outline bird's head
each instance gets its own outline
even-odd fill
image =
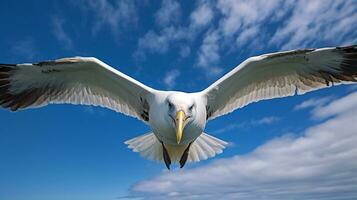
[[[186,126],[195,120],[197,111],[197,104],[194,98],[188,95],[172,94],[173,95],[169,95],[166,99],[166,105],[168,112],[169,117],[172,124],[176,130],[177,143],[180,144],[182,137],[183,131]]]

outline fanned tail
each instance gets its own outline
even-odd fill
[[[188,159],[188,162],[196,162],[210,158],[215,156],[223,152],[228,143],[205,133],[202,133],[192,144],[190,148]]]
[[[163,159],[162,146],[161,144],[154,134],[154,133],[151,132],[146,134],[136,137],[125,142],[128,146],[128,148],[132,149],[134,152],[138,152],[142,157],[151,160],[162,161]]]
[[[196,162],[210,158],[222,153],[227,144],[228,143],[205,133],[202,133],[192,144],[189,150],[188,162]],[[143,157],[150,160],[163,161],[163,150],[162,145],[153,133],[150,132],[141,136],[132,139],[125,142],[128,146],[131,149],[135,152],[137,152]],[[178,163],[187,145],[165,145],[166,147],[172,162],[174,163]]]

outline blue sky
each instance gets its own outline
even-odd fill
[[[19,200],[100,200],[121,198],[171,199],[215,199],[220,196],[229,199],[250,199],[259,197],[264,199],[309,198],[331,199],[337,195],[342,199],[356,199],[357,175],[357,153],[355,132],[356,128],[357,86],[341,86],[292,97],[255,103],[208,123],[206,132],[231,143],[224,153],[212,159],[194,164],[189,164],[182,170],[167,171],[163,164],[142,159],[138,154],[130,151],[122,142],[150,131],[148,127],[138,120],[105,109],[87,106],[55,105],[13,113],[0,108],[0,199]],[[231,0],[209,1],[129,1],[90,0],[86,1],[45,1],[1,2],[0,11],[0,63],[14,63],[33,62],[73,56],[95,56],[124,73],[156,89],[170,89],[191,92],[203,89],[250,56],[283,50],[357,44],[357,4],[354,0],[339,1],[327,0],[305,1],[235,1]]]

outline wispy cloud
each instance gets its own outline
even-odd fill
[[[216,31],[212,31],[207,34],[204,39],[199,51],[198,56],[197,66],[202,68],[206,71],[205,74],[209,76],[214,76],[218,75],[222,73],[223,69],[219,67],[214,67],[214,65],[216,65],[220,58],[219,49],[219,44],[218,46],[219,41],[219,37]]]
[[[211,22],[214,16],[214,13],[211,4],[210,5],[207,1],[198,5],[196,9],[190,14],[191,25],[189,26],[196,27],[200,27],[205,26]]]
[[[152,53],[158,53],[163,54],[167,53],[168,50],[171,42],[180,40],[187,39],[188,36],[184,29],[179,28],[172,26],[168,27],[166,27],[162,29],[159,33],[153,30],[148,31],[143,37],[139,39],[138,44],[138,49],[136,53],[138,52],[145,53],[145,51],[148,51]]]
[[[63,27],[65,22],[64,19],[57,16],[56,16],[52,18],[52,25],[53,29],[52,32],[55,37],[63,46],[66,50],[70,50],[73,49],[73,42],[71,38],[64,29],[64,27]]]
[[[87,1],[83,0],[81,1],[76,1],[72,2],[77,6],[83,11],[84,11],[86,15],[90,20],[93,34],[97,34],[101,30],[106,27],[117,37],[123,28],[131,25],[136,24],[138,19],[136,10],[135,1],[130,0],[114,1],[114,2],[106,0],[89,0]]]
[[[219,39],[218,48],[217,52],[227,52],[248,51],[249,54],[256,54],[264,47],[268,47],[282,50],[311,47],[316,47],[316,44],[324,44],[329,46],[349,44],[357,42],[357,34],[354,30],[353,24],[357,15],[357,6],[353,0],[341,1],[325,0],[307,1],[309,0],[293,1],[274,0],[267,2],[257,0],[247,1],[221,0],[217,3],[218,10],[222,15],[215,29]],[[219,60],[214,61],[219,63]]]
[[[259,54],[261,49],[271,48],[269,49],[281,50],[310,47],[317,47],[317,45],[330,46],[349,44],[357,42],[357,34],[353,25],[357,16],[357,4],[352,0],[341,1],[325,0],[310,1],[306,0],[297,1],[273,0],[266,2],[258,0],[244,1],[227,0],[213,1],[198,1],[188,17],[178,21],[160,16],[179,16],[179,2],[172,0],[164,0],[161,7],[156,15],[156,22],[162,25],[158,30],[152,29],[147,31],[138,42],[138,51],[134,53],[145,58],[146,52],[163,54],[186,45],[190,46],[194,43],[199,43],[198,47],[190,48],[190,55],[197,55],[195,65],[209,77],[218,76],[221,72],[221,57],[229,54],[245,52],[249,54]],[[179,54],[186,56],[188,54],[181,54],[183,50],[179,49]]]
[[[218,2],[217,6],[219,10],[223,16],[220,20],[219,26],[218,28],[222,33],[224,37],[228,37],[239,36],[243,30],[254,27],[254,28],[259,29],[263,26],[266,21],[274,19],[275,21],[278,16],[278,12],[276,12],[278,9],[284,7],[285,3],[281,0],[273,0],[268,2],[264,2],[259,0],[243,1],[238,2],[233,0],[222,0]],[[254,35],[258,35],[258,33]]]
[[[278,20],[282,20],[286,13],[279,12],[282,10],[288,10],[291,1],[274,0],[267,2],[257,0],[247,1],[219,0],[216,6],[217,9],[220,14],[218,20],[217,26],[214,29],[217,33],[219,37],[219,44],[218,48],[220,52],[226,54],[240,52],[249,52],[254,50],[255,54],[265,46],[274,26],[270,25]]]
[[[294,107],[294,110],[300,110],[308,108],[313,108],[320,107],[331,101],[332,101],[333,97],[332,96],[328,96],[326,97],[315,98],[309,99],[307,100],[302,102]]]
[[[135,51],[133,57],[139,57],[141,58],[146,57],[146,52],[163,54],[167,53],[169,45],[171,49],[175,49],[179,48],[179,52],[182,57],[186,57],[191,53],[191,49],[181,48],[189,46],[188,44],[196,38],[198,33],[212,20],[213,14],[209,6],[210,4],[204,2],[202,3],[198,3],[195,8],[190,15],[189,22],[187,25],[182,25],[178,24],[180,18],[181,12],[181,7],[179,1],[169,0],[163,0],[161,6],[155,15],[156,23],[161,27],[157,30],[153,29],[148,30],[138,41],[138,47],[136,53]]]
[[[239,46],[242,46],[251,43],[254,39],[258,33],[259,32],[259,28],[254,26],[252,27],[250,27],[242,31],[240,35],[238,36],[236,40],[236,44]]]
[[[181,13],[181,9],[180,5],[177,1],[173,0],[162,0],[161,8],[157,11],[155,15],[156,23],[161,26],[165,26],[170,25],[176,23],[180,20]]]
[[[175,69],[173,70],[172,70],[166,73],[166,74],[163,81],[164,81],[165,86],[166,84],[167,89],[172,89],[176,84],[176,80],[180,75],[180,71],[176,69]]]
[[[216,134],[220,134],[232,131],[236,129],[241,128],[245,126],[246,126],[247,123],[245,122],[246,123],[242,122],[244,123],[240,122],[242,123],[235,123],[229,124],[226,126],[219,129],[213,130],[212,133]]]
[[[12,54],[18,56],[16,57],[21,57],[28,60],[32,60],[38,53],[38,52],[35,41],[32,37],[25,37],[25,38],[14,43],[11,48],[10,51]]]
[[[136,51],[133,55],[137,59],[141,60],[146,58],[146,52],[163,54],[167,53],[169,45],[173,42],[182,40],[186,38],[186,34],[182,28],[174,25],[179,21],[181,13],[181,7],[178,1],[172,0],[162,0],[160,9],[155,13],[155,20],[157,25],[161,28],[158,30],[151,29],[147,31],[143,37],[139,38],[138,43],[138,47]]]
[[[289,18],[286,19],[284,24],[278,28],[276,32],[270,41],[271,44],[278,45],[282,45],[280,49],[289,49],[314,46],[318,43],[332,41],[329,45],[339,45],[356,41],[357,34],[354,27],[357,16],[357,6],[353,0],[341,1],[335,1],[331,0],[323,1],[313,1],[304,0],[296,2],[291,10],[292,14]]]
[[[268,116],[270,117],[265,117],[261,119],[252,121],[252,124],[255,125],[267,125],[280,121],[281,118],[274,116]]]
[[[357,108],[357,92],[355,92],[338,100],[334,101],[326,106],[320,107],[318,107],[312,111],[314,117],[318,119],[322,119],[330,117],[341,114],[347,113],[351,110],[355,110],[353,109]]]
[[[289,135],[269,141],[251,153],[241,156],[235,156],[230,158],[217,160],[200,167],[167,173],[139,182],[132,187],[131,194],[136,197],[140,196],[144,199],[218,199],[288,199],[353,199],[357,197],[357,165],[355,161],[357,157],[357,136],[356,132],[357,126],[357,105],[346,109],[341,107],[335,110],[335,117],[325,122],[313,126],[305,130],[302,136],[298,137]],[[334,101],[320,109],[328,110],[336,105],[348,102],[356,102],[355,93]]]
[[[229,132],[240,128],[246,128],[263,125],[268,125],[279,122],[281,119],[280,117],[272,116],[268,116],[258,119],[254,119],[245,121],[238,123],[233,123],[226,126],[222,128],[212,131],[213,133],[218,134]]]

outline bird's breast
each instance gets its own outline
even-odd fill
[[[151,127],[153,128],[152,129],[157,138],[161,141],[166,144],[177,145],[177,142],[176,131],[174,127],[170,125],[155,125]],[[194,141],[203,131],[201,128],[196,126],[192,124],[187,124],[183,131],[181,142],[180,144],[188,144]]]

